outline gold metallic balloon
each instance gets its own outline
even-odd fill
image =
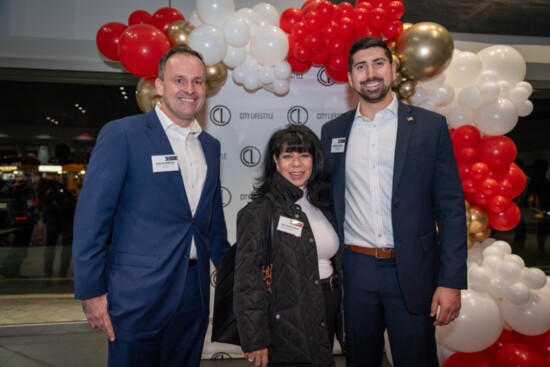
[[[414,25],[412,24],[414,23],[410,23],[406,22],[407,23],[403,23],[403,31],[407,30],[409,28]]]
[[[208,65],[206,68],[206,79],[208,87],[213,89],[221,87],[226,82],[228,74],[227,71],[227,66],[222,62],[212,65]]]
[[[171,46],[175,46],[179,44],[188,44],[189,38],[191,33],[195,27],[193,24],[188,22],[184,20],[179,20],[170,24],[166,32],[166,34]]]
[[[395,54],[401,59],[401,66],[400,70],[403,75],[409,79],[416,80],[421,80],[433,77],[443,72],[449,65],[452,58],[454,47],[454,42],[449,32],[442,26],[436,23],[428,22],[422,22],[413,25],[401,33],[397,40],[395,50]]]
[[[399,96],[403,99],[407,99],[413,95],[415,91],[416,86],[416,82],[412,80],[406,80],[400,84],[398,88],[398,92]]]
[[[487,212],[482,208],[476,205],[470,205],[470,216],[471,220],[469,228],[469,233],[476,233],[485,230],[488,226],[489,221]]]
[[[161,97],[157,95],[155,84],[155,78],[141,78],[138,82],[136,90],[136,97],[138,105],[141,111],[145,113],[149,111],[157,104],[153,102],[154,97],[158,97],[159,101]]]
[[[490,237],[491,233],[491,228],[489,227],[487,227],[483,230],[478,232],[473,235],[476,242],[481,242],[486,239]]]
[[[392,56],[393,62],[396,66],[396,70],[399,72],[401,64],[401,62],[398,56],[394,54]]]
[[[403,78],[400,72],[398,72],[396,73],[396,77],[393,81],[392,84],[392,88],[397,90],[401,84],[403,82],[407,80],[406,78]]]
[[[217,94],[221,89],[221,87],[214,87],[207,86],[206,95],[207,97],[211,97]]]

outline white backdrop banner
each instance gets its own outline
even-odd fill
[[[209,98],[203,111],[204,115],[199,118],[205,130],[221,141],[221,179],[224,209],[230,243],[234,243],[236,235],[236,214],[247,203],[260,167],[266,143],[274,131],[288,124],[306,125],[319,135],[323,124],[357,105],[355,94],[346,84],[335,84],[329,80],[323,68],[313,68],[305,74],[293,74],[288,95],[279,96],[262,89],[251,93],[233,82],[229,73],[227,81],[219,93]],[[218,343],[211,343],[209,326],[202,359],[228,359],[233,357],[242,358],[241,347]],[[213,267],[211,279],[211,300],[213,300],[215,272]]]

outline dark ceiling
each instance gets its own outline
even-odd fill
[[[92,144],[100,128],[108,121],[129,115],[141,113],[135,95],[138,78],[133,76],[109,73],[93,73],[27,70],[4,70],[0,70],[0,145],[5,149],[26,149],[25,145],[45,144],[49,145],[62,142],[72,146],[76,141],[81,143],[88,141]]]

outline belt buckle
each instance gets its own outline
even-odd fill
[[[374,257],[377,258],[382,258],[380,257],[379,257],[378,252],[379,248],[375,248],[374,251]]]

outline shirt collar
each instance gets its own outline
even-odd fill
[[[200,125],[195,118],[188,128],[183,128],[173,122],[161,109],[159,105],[155,106],[155,111],[158,117],[165,132],[166,132],[170,129],[173,129],[185,135],[189,134],[189,133],[193,134],[196,139],[202,131],[202,129]]]
[[[398,101],[394,92],[390,92],[392,93],[392,99],[389,105],[387,106],[382,110],[377,113],[377,114],[383,111],[389,111],[395,116],[397,116],[398,106]],[[363,118],[361,119],[369,120],[368,119],[362,116],[360,112],[360,104],[358,104],[355,115],[354,120],[358,118]]]

